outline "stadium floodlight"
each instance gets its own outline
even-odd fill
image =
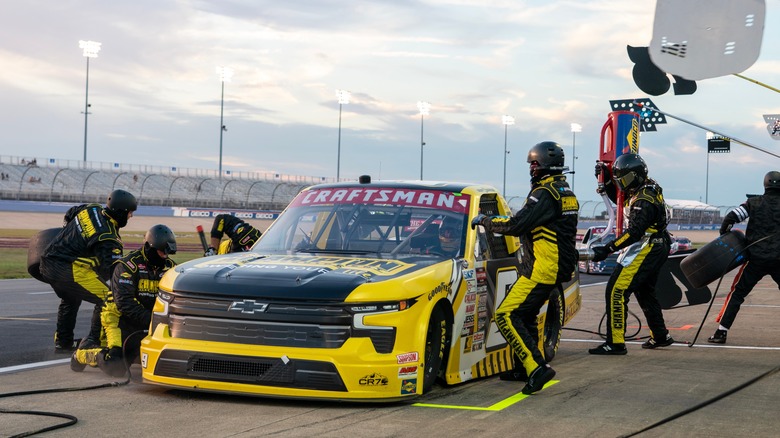
[[[576,133],[581,132],[582,130],[582,125],[575,123],[571,123],[570,128],[571,126],[572,138],[572,173],[571,190],[574,191],[575,166],[577,157],[576,156]]]
[[[341,129],[342,105],[348,104],[351,94],[349,91],[338,89],[336,89],[336,95],[338,100],[339,108],[338,140],[337,157],[337,170],[336,181],[338,182],[340,179],[340,151]]]
[[[217,66],[216,71],[221,82],[221,95],[220,118],[219,154],[219,177],[221,181],[222,175],[223,145],[223,132],[227,131],[226,127],[224,124],[224,88],[225,82],[230,82],[234,72],[232,68],[221,66]]]
[[[430,103],[422,101],[418,101],[417,106],[420,112],[421,120],[421,152],[420,175],[420,180],[423,180],[423,149],[425,145],[423,133],[424,133],[424,116],[429,115],[431,106]]]
[[[79,46],[83,51],[83,56],[86,57],[86,71],[85,104],[85,108],[84,112],[85,117],[84,130],[84,143],[83,160],[86,164],[87,156],[87,136],[89,108],[90,106],[88,98],[89,70],[89,62],[90,58],[97,58],[102,45],[100,42],[79,40]]]
[[[504,149],[503,170],[503,183],[502,196],[506,199],[506,170],[507,154],[509,153],[507,149],[507,129],[509,125],[514,125],[515,121],[514,117],[507,115],[502,115],[502,122],[505,127]]]

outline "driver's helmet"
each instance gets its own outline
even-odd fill
[[[460,248],[462,230],[458,220],[450,217],[444,217],[439,227],[439,243],[442,250],[448,253],[456,253]]]

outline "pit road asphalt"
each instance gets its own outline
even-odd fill
[[[617,437],[632,433],[693,408],[757,378],[756,383],[637,436],[648,437],[780,437],[780,373],[770,373],[780,365],[780,293],[769,277],[762,280],[748,297],[724,345],[707,344],[706,339],[715,329],[714,315],[719,311],[734,273],[725,277],[696,344],[689,348],[707,309],[707,304],[680,307],[663,311],[667,324],[678,344],[654,350],[641,350],[639,341],[628,343],[629,355],[606,357],[589,355],[586,350],[603,342],[597,333],[604,310],[604,277],[582,276],[583,307],[565,331],[553,366],[558,373],[554,384],[531,396],[521,396],[522,383],[489,378],[450,387],[437,385],[431,393],[409,401],[387,404],[285,400],[194,392],[149,385],[141,381],[139,365],[133,365],[129,384],[87,391],[54,393],[0,398],[0,410],[57,412],[76,416],[79,423],[41,436],[74,437],[92,436],[241,437],[277,436],[292,437],[389,437],[452,436]],[[0,280],[0,363],[0,393],[91,386],[117,381],[90,367],[80,374],[70,370],[65,357],[49,352],[57,300],[48,286],[33,279]],[[0,436],[11,436],[64,422],[58,418],[0,413]],[[84,304],[76,333],[85,333],[91,305]],[[629,334],[639,329],[639,321],[631,316],[628,322]],[[628,308],[645,321],[634,299]],[[648,336],[648,330],[642,326],[638,336]]]

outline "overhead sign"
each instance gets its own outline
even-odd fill
[[[780,140],[780,114],[770,114],[768,115],[763,115],[764,119],[767,124],[767,130],[771,138],[775,140]]]
[[[653,63],[663,71],[691,80],[698,80],[717,77],[741,72],[752,66],[759,56],[764,28],[766,9],[764,0],[657,0],[653,30],[653,36],[649,46],[649,54]]]
[[[666,117],[662,114],[654,110],[657,108],[650,98],[635,98],[637,99],[609,100],[612,111],[632,111],[638,113],[640,117],[640,131],[657,131],[656,125],[661,124],[666,124]],[[649,111],[648,107],[654,109]]]
[[[714,135],[710,138],[708,138],[708,153],[730,153],[730,138]]]

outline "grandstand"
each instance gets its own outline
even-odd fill
[[[217,171],[200,169],[138,165],[118,163],[89,162],[55,159],[38,160],[14,156],[0,156],[0,199],[34,201],[80,203],[96,202],[104,203],[109,192],[115,189],[124,189],[134,194],[142,205],[153,206],[164,206],[266,210],[283,210],[298,192],[309,185],[334,181],[328,178],[295,176],[266,172],[226,172],[220,177]]]

